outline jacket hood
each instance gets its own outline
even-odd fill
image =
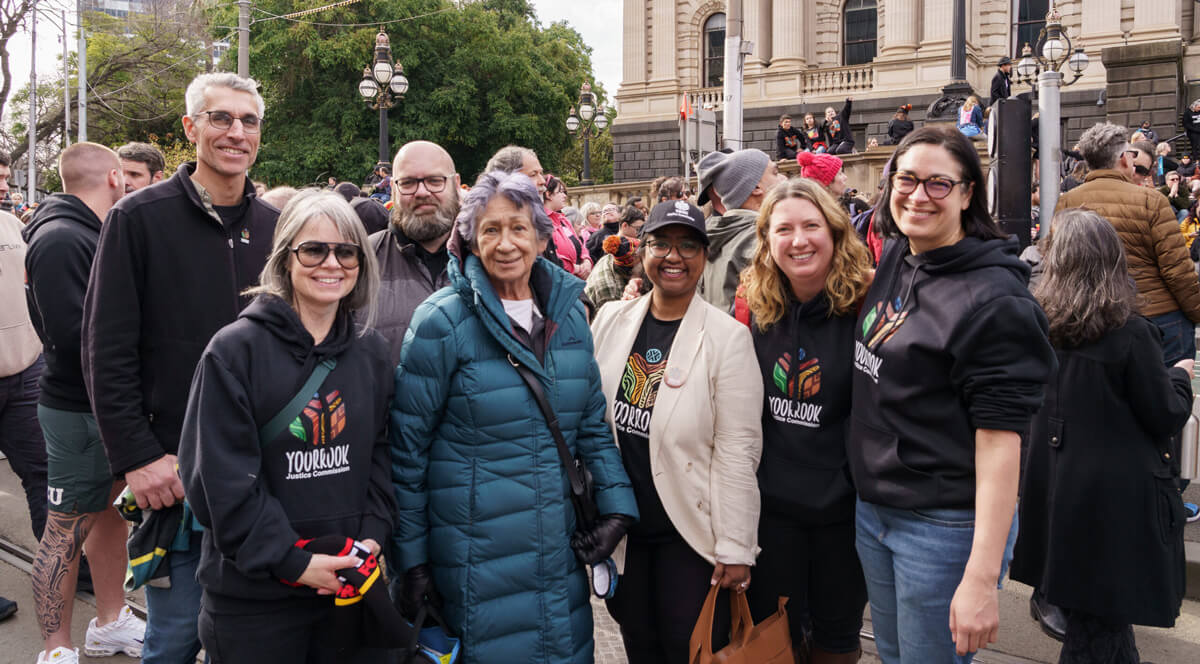
[[[50,196],[41,203],[36,210],[30,222],[22,231],[22,237],[26,243],[30,241],[37,229],[55,220],[63,219],[76,222],[93,231],[98,233],[101,226],[101,221],[97,216],[82,200],[71,194],[57,193]]]
[[[255,321],[262,325],[281,341],[291,354],[301,362],[314,353],[321,358],[338,355],[348,346],[355,332],[352,316],[340,307],[330,332],[320,344],[314,346],[314,339],[304,326],[297,312],[286,302],[277,296],[264,294],[256,297],[241,313],[239,317]]]
[[[709,242],[710,261],[713,257],[720,255],[724,247],[748,229],[752,230],[759,214],[755,211],[740,209],[727,210],[726,215],[710,217],[706,223]]]
[[[938,248],[920,254],[906,256],[905,260],[911,265],[920,267],[930,274],[946,274],[964,272],[994,266],[1008,268],[1026,284],[1030,274],[1030,267],[1019,259],[1020,246],[1018,240],[1014,237],[987,240],[971,237],[967,237],[952,245]]]

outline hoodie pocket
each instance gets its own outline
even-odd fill
[[[939,482],[936,476],[912,468],[906,465],[900,457],[897,435],[867,423],[852,413],[850,420],[848,447],[848,456],[855,486],[860,494],[866,501],[885,505],[911,503],[915,497],[937,497],[939,493]]]

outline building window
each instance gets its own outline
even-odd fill
[[[723,87],[726,18],[724,13],[715,13],[705,20],[703,34],[703,87]]]
[[[1049,10],[1049,0],[1014,0],[1013,44],[1012,55],[1017,57],[1027,43],[1032,49],[1036,49],[1038,35],[1045,25],[1045,18]]]
[[[876,54],[877,36],[877,3],[873,0],[847,0],[844,10],[843,51],[843,60],[845,65],[857,65],[872,62]]]

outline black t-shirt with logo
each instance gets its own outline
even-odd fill
[[[682,320],[661,321],[647,313],[630,353],[613,404],[613,420],[624,463],[634,489],[640,518],[630,531],[630,537],[645,541],[659,541],[677,537],[676,530],[670,521],[654,486],[651,468],[649,432],[651,417],[659,386],[666,371],[669,351]]]

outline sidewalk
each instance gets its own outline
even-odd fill
[[[1057,661],[1059,644],[1045,636],[1028,616],[1029,587],[1008,580],[1000,594],[1001,625],[999,642],[977,656],[975,661],[980,664],[1009,664],[1052,663]],[[0,624],[0,663],[33,664],[41,647],[40,634],[35,618],[32,592],[27,567],[17,558],[0,551],[0,595],[16,600],[21,607],[16,616]],[[1158,664],[1171,664],[1200,661],[1200,603],[1189,600],[1184,602],[1181,615],[1174,629],[1135,628],[1141,659]],[[36,544],[30,531],[24,496],[18,480],[5,462],[0,461],[0,538],[28,552],[34,551]],[[622,664],[626,661],[618,630],[601,603],[594,600],[596,664]],[[81,595],[75,603],[72,631],[77,644],[81,644],[87,623],[96,613],[91,595]],[[80,658],[83,662],[121,664],[134,661],[122,655],[97,659]],[[863,664],[877,664],[873,641],[864,640]],[[1188,525],[1188,539],[1200,540],[1200,523]],[[1195,589],[1200,581],[1195,579],[1190,587]],[[1200,541],[1190,545],[1200,549]],[[1188,492],[1200,492],[1200,486]]]

